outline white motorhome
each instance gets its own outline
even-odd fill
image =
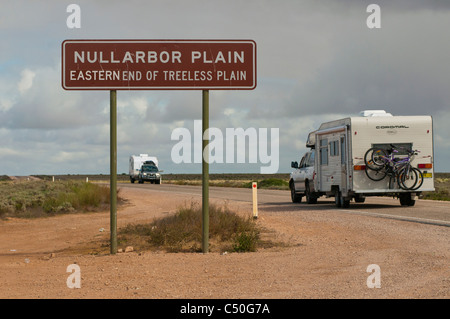
[[[150,156],[147,154],[141,154],[139,155],[131,155],[129,161],[129,174],[131,183],[134,183],[137,179],[141,184],[145,180],[154,181],[159,184],[161,177],[157,168],[156,171],[152,170],[151,172],[142,172],[142,168],[144,164],[158,168],[158,157]]]
[[[316,203],[319,196],[334,197],[338,207],[347,207],[352,199],[358,202],[364,202],[366,196],[376,196],[391,195],[399,198],[401,205],[413,206],[417,197],[424,191],[434,191],[433,125],[431,116],[393,116],[389,113],[378,111],[362,111],[359,116],[349,117],[321,124],[319,129],[310,133],[306,144],[311,150],[304,155],[300,163],[292,162],[292,166],[295,170],[291,173],[290,180],[292,202],[300,202],[302,197],[306,197],[307,203]],[[404,189],[393,183],[388,177],[377,181],[370,179],[368,175],[368,169],[364,157],[370,148],[389,149],[394,147],[399,150],[419,150],[411,159],[411,166],[419,169],[422,174],[420,187],[416,189]],[[401,151],[396,155],[406,157]]]

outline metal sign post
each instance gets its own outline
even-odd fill
[[[117,250],[117,94],[116,90],[111,90],[110,93],[110,242],[111,240],[110,250],[111,254],[116,254]]]
[[[209,135],[204,134],[208,133],[209,125],[209,90],[203,90],[202,93],[202,252],[207,254],[209,247],[209,145]]]

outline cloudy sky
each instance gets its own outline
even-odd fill
[[[109,174],[109,91],[66,91],[61,88],[61,43],[67,39],[251,39],[257,42],[257,89],[249,91],[210,91],[210,126],[224,130],[228,128],[279,128],[279,172],[289,172],[291,160],[298,160],[304,151],[307,134],[326,121],[357,114],[363,109],[384,109],[395,115],[432,115],[434,120],[435,171],[450,172],[450,39],[450,1],[416,0],[381,1],[349,0],[235,0],[85,1],[40,1],[0,0],[0,175],[57,174]],[[201,172],[201,164],[175,164],[171,158],[171,151],[176,142],[170,139],[174,128],[184,127],[193,130],[194,120],[201,119],[202,91],[118,91],[118,173],[127,172],[129,155],[146,153],[159,157],[161,167],[166,173]],[[259,172],[261,163],[253,164],[212,164],[209,172]],[[81,7],[81,28],[68,29],[66,8],[73,2]],[[370,14],[365,11],[372,2],[381,7],[381,29],[368,29],[366,20]]]

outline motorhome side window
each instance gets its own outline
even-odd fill
[[[320,161],[321,165],[328,165],[328,140],[326,139],[322,139],[320,142]]]
[[[328,144],[330,144],[330,156],[338,156],[339,154],[339,150],[338,141],[336,140],[337,141],[332,141]]]

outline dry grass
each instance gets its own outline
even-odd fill
[[[189,205],[179,207],[175,214],[156,220],[149,224],[128,225],[128,226],[119,230],[118,241],[120,246],[132,246],[138,250],[164,250],[168,252],[200,252],[202,240],[202,210],[199,204],[191,202]],[[209,245],[210,251],[223,252],[250,252],[255,251],[259,247],[268,247],[276,244],[261,240],[261,230],[251,216],[243,217],[232,211],[226,206],[221,207],[214,205],[210,205],[209,213]]]
[[[272,174],[268,175],[256,174],[210,174],[209,184],[210,186],[244,188],[252,188],[252,182],[257,182],[260,189],[270,189],[289,190],[289,174]],[[202,181],[202,176],[199,174],[181,174],[175,175],[169,174],[167,175],[163,175],[163,182],[165,183],[181,185],[201,185]]]
[[[24,217],[28,218],[49,216],[57,214],[84,211],[92,211],[98,209],[103,209],[105,205],[109,205],[110,197],[109,188],[94,184],[77,181],[52,182],[40,180],[34,181],[22,180],[24,181],[14,181],[0,182],[0,218],[11,217]]]

